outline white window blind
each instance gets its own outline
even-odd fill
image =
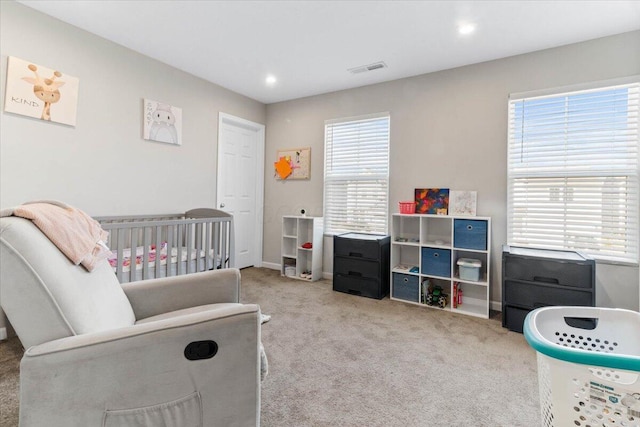
[[[388,114],[325,122],[325,164],[324,187],[324,212],[325,232],[332,234],[346,232],[387,233],[388,215],[389,145],[390,119]]]
[[[639,138],[638,124],[639,84],[635,83],[529,98],[509,99],[508,155],[508,240],[510,244],[582,251],[597,259],[638,263],[639,219],[639,160],[638,156]]]

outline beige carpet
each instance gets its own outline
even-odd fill
[[[251,268],[242,271],[243,284],[242,301],[260,303],[263,312],[271,315],[272,319],[263,325],[262,336],[269,359],[269,375],[262,384],[262,426],[271,427],[336,426],[371,427],[476,426],[540,426],[535,354],[521,335],[502,328],[499,318],[484,320],[401,303],[387,299],[377,300],[333,292],[329,280],[310,283],[282,277],[274,270]],[[18,365],[21,349],[16,339],[0,343],[0,426],[17,426]]]

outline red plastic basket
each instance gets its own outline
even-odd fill
[[[399,210],[401,214],[414,214],[416,205],[415,206],[415,201],[409,201],[405,202],[399,202]]]

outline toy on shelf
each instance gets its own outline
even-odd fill
[[[434,305],[444,309],[447,305],[447,295],[442,291],[442,287],[438,285],[435,286],[429,286],[429,290],[427,294],[426,303],[428,305]]]
[[[443,288],[438,285],[433,285],[430,280],[425,280],[423,283],[423,300],[424,304],[432,306],[437,306],[441,308],[445,308],[447,304],[448,300],[448,295],[443,292]]]

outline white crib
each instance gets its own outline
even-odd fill
[[[116,216],[94,217],[109,234],[109,238],[107,244],[112,251],[109,261],[120,282],[124,283],[153,278],[173,276],[214,269],[234,267],[234,231],[232,215],[219,210],[204,208],[190,210],[183,214]]]

